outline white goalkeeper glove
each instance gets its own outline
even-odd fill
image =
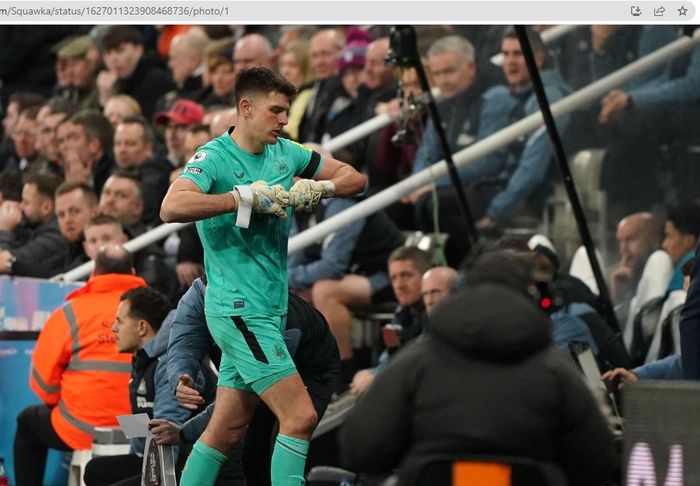
[[[333,182],[328,180],[318,181],[307,179],[299,179],[292,187],[289,192],[289,206],[298,211],[313,212],[319,204],[321,199],[334,196],[335,192],[335,186]]]
[[[267,182],[261,180],[248,185],[235,186],[231,193],[236,200],[238,216],[235,224],[240,227],[248,228],[251,212],[276,215],[283,220],[287,220],[287,213],[285,209],[289,204],[289,195],[282,185],[269,186]]]

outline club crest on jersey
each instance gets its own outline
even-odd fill
[[[282,160],[277,160],[275,163],[277,168],[280,173],[283,173],[287,171],[287,167],[286,163]]]

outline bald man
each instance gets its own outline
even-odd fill
[[[177,88],[178,97],[186,97],[192,99],[196,99],[202,87],[202,76],[204,69],[203,65],[204,51],[209,41],[208,37],[200,29],[192,29],[182,34],[176,35],[170,44],[168,65]]]
[[[447,266],[438,266],[430,269],[423,274],[421,285],[421,294],[427,313],[430,314],[435,306],[444,298],[450,294],[458,275],[456,271],[452,268]]]
[[[254,33],[243,36],[235,45],[233,54],[234,72],[237,73],[244,69],[256,67],[261,67],[274,68],[273,63],[273,57],[274,51],[269,41],[261,34]]]
[[[661,235],[660,226],[651,213],[647,212],[632,213],[619,222],[616,234],[620,256],[620,262],[615,270],[611,274],[610,281],[612,301],[619,302],[627,300],[634,294],[643,269],[648,257],[654,250],[658,249],[661,241]]]

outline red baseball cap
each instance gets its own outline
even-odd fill
[[[154,120],[157,125],[161,125],[166,123],[169,121],[181,125],[192,125],[201,123],[205,113],[203,107],[194,101],[186,99],[178,99],[167,111],[156,114]]]

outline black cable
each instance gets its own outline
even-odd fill
[[[599,300],[603,315],[608,324],[619,337],[621,333],[620,327],[616,317],[605,280],[595,252],[595,247],[575,185],[559,133],[557,129],[534,56],[525,26],[517,25],[515,29],[527,67],[534,92],[537,98],[551,144],[553,148],[553,154],[561,172],[563,181],[572,209],[583,245],[586,250],[599,291]]]

